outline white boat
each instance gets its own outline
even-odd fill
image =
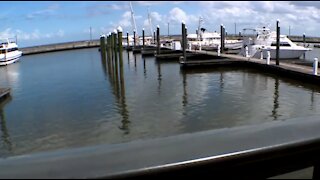
[[[220,33],[214,32],[207,32],[203,31],[198,34],[189,34],[187,35],[188,45],[192,47],[192,49],[199,49],[200,45],[202,49],[211,50],[216,50],[221,43],[221,37]],[[227,40],[226,38],[225,43],[225,48],[234,50],[237,49],[241,49],[242,45],[242,41],[238,40]]]
[[[244,35],[243,46],[240,53],[244,56],[248,55],[250,57],[256,58],[260,58],[261,56],[261,50],[263,54],[263,58],[267,56],[267,51],[269,48],[271,57],[271,59],[276,59],[276,31],[272,31],[268,28],[264,27],[262,28],[248,29],[243,29],[246,31],[251,31],[255,33],[250,35],[252,36],[248,36],[247,37],[245,33],[243,33]],[[286,35],[280,35],[280,42],[279,59],[298,59],[307,51],[309,51],[313,49],[302,47],[304,46],[299,46],[291,41]],[[248,54],[246,54],[246,47],[248,47]]]
[[[18,47],[16,43],[14,42],[9,41],[9,39],[5,39],[7,40],[1,42],[0,45],[0,65],[6,65],[11,64],[19,60],[19,56],[20,58],[22,54],[22,52],[18,50]]]
[[[221,45],[221,34],[217,32],[207,32],[205,28],[201,28],[202,21],[203,21],[201,17],[199,19],[199,25],[196,34],[188,34],[187,36],[188,44],[189,48],[191,46],[192,49],[199,49],[200,45],[203,50],[217,50],[218,46]],[[227,49],[234,50],[238,49],[239,51],[242,47],[242,41],[240,40],[229,40],[225,39],[225,48]]]

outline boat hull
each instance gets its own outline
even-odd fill
[[[279,58],[280,59],[298,59],[308,50],[300,49],[302,50],[296,49],[281,49],[280,47]],[[272,59],[276,59],[276,49],[270,49],[270,58]],[[257,51],[253,57],[256,58],[260,58],[261,56],[261,52],[259,51]],[[263,57],[266,58],[267,56],[267,51],[263,51]]]
[[[8,65],[16,62],[19,61],[20,56],[21,58],[22,53],[21,51],[17,51],[15,52],[9,53],[5,56],[2,54],[0,57],[0,66]]]

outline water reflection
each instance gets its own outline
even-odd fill
[[[138,55],[134,54],[133,55],[134,61],[135,73],[137,71],[136,64],[136,56]]]
[[[144,72],[144,76],[145,80],[147,77],[147,73],[145,72],[147,72],[146,67],[146,60],[147,59],[143,58],[143,64]]]
[[[273,120],[277,120],[279,116],[278,114],[279,102],[279,80],[276,76],[275,81],[275,83],[274,88],[275,86],[274,95],[274,99],[273,103],[275,104],[273,104],[272,117],[275,119]]]
[[[220,94],[223,90],[224,86],[224,81],[223,72],[220,72]]]
[[[0,149],[1,151],[4,150],[8,151],[10,154],[12,151],[12,145],[6,123],[6,117],[3,109],[6,104],[12,100],[12,98],[13,97],[9,96],[5,98],[7,99],[2,100],[2,101],[0,105],[0,127],[1,139],[3,146],[4,149]],[[0,155],[1,157],[1,153]]]
[[[128,134],[130,133],[129,128],[129,122],[130,124],[129,117],[129,113],[126,102],[124,74],[123,65],[123,56],[122,52],[119,52],[115,50],[112,50],[113,57],[108,58],[108,63],[106,63],[111,65],[109,69],[108,75],[110,84],[111,84],[112,90],[116,100],[116,105],[117,103],[119,113],[122,117],[121,126],[118,128],[124,131],[124,134]],[[103,66],[106,65],[102,63]]]
[[[310,109],[313,110],[314,108],[314,89],[312,89],[311,94],[311,102]]]
[[[138,54],[136,58],[136,72],[133,68],[134,58],[132,52],[124,52],[123,56],[114,50],[108,49],[107,58],[100,61],[100,54],[97,49],[83,49],[83,50],[59,52],[23,57],[25,61],[21,61],[19,70],[15,71],[10,70],[15,64],[8,66],[8,71],[4,68],[0,68],[0,85],[6,85],[8,73],[19,73],[19,88],[13,89],[13,101],[3,109],[0,132],[0,146],[1,156],[24,154],[39,151],[53,150],[61,148],[68,148],[107,143],[118,143],[190,133],[216,129],[263,123],[273,121],[320,114],[320,104],[316,101],[320,96],[320,90],[319,85],[312,86],[281,77],[277,81],[275,76],[254,69],[238,68],[213,68],[185,71],[175,62],[158,61],[152,57],[143,58]],[[86,54],[92,53],[96,60],[92,62]],[[13,153],[9,154],[10,146],[10,139],[13,144]]]
[[[158,76],[157,81],[158,79],[158,94],[161,94],[161,83],[162,79],[161,70],[161,64],[159,63],[157,63],[157,68]]]

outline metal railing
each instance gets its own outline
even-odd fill
[[[312,166],[315,166],[314,179],[319,178],[319,169],[320,135],[320,124],[319,117],[310,117],[292,119],[284,121],[276,121],[263,124],[221,129],[148,140],[131,142],[122,144],[104,145],[83,148],[41,153],[30,155],[18,156],[0,160],[0,178],[118,178],[141,177],[163,177],[176,176],[191,177],[238,178],[265,178]]]

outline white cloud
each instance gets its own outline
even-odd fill
[[[122,15],[122,19],[119,21],[118,25],[122,27],[124,28],[127,27],[131,26],[131,13],[132,12],[128,11],[126,12]],[[115,26],[116,28],[117,26],[117,25]]]
[[[60,29],[59,29],[57,33],[55,34],[59,37],[63,37],[64,35],[64,31]]]
[[[151,12],[150,15],[153,21],[162,21],[162,15],[161,15],[157,12]]]
[[[194,23],[198,21],[198,17],[194,15],[189,15],[181,9],[177,7],[174,7],[169,13],[169,14],[166,19],[168,20],[165,22],[170,22],[176,24],[181,24],[182,20],[183,21],[187,24],[186,25]]]
[[[122,7],[116,4],[113,4],[109,7],[114,10],[119,10],[124,9]]]
[[[56,12],[60,7],[60,6],[56,4],[52,4],[54,5],[51,5],[44,9],[35,11],[31,13],[26,15],[27,20],[28,19],[43,18],[47,18],[56,14]]]
[[[18,39],[21,40],[35,40],[51,38],[62,37],[64,36],[64,31],[62,30],[61,29],[54,33],[41,33],[39,29],[35,29],[31,32],[25,32],[19,29],[13,30],[11,29],[13,28],[8,28],[1,32],[0,33],[0,38],[12,38],[16,36],[17,34]]]

